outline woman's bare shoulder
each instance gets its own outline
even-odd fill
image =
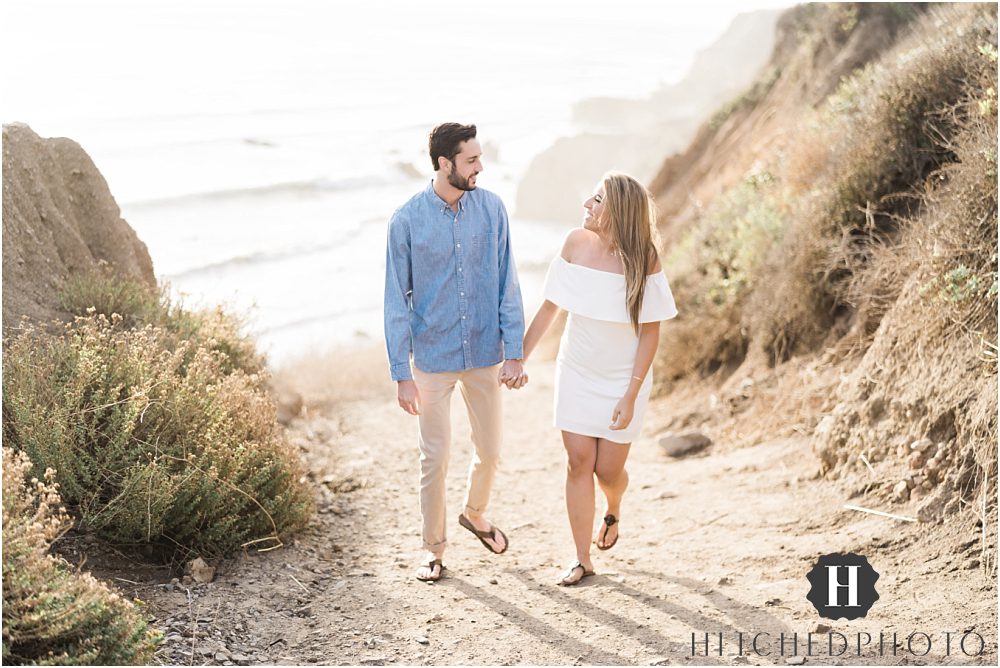
[[[560,253],[561,257],[569,262],[575,262],[579,256],[580,252],[593,243],[593,239],[597,237],[595,233],[581,227],[577,227],[569,231],[565,237],[563,246]]]

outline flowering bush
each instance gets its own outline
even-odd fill
[[[149,628],[140,610],[88,574],[76,572],[64,560],[49,554],[50,544],[72,524],[61,505],[53,470],[47,470],[42,481],[27,477],[32,464],[25,454],[3,448],[3,636],[2,655],[4,664],[65,665],[94,664],[114,665],[147,663],[162,636]]]

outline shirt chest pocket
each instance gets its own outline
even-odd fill
[[[487,233],[478,233],[472,235],[471,239],[473,254],[473,260],[478,263],[484,264],[491,260],[495,260],[496,256],[495,241],[495,235]]]

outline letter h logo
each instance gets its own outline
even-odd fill
[[[821,616],[830,619],[845,618],[849,620],[865,616],[879,596],[875,588],[879,575],[872,567],[864,556],[851,553],[822,555],[807,577],[812,587],[806,597],[814,605]]]
[[[846,607],[858,607],[858,574],[859,566],[854,565],[846,566],[833,566],[826,566],[828,573],[828,607],[840,607],[838,593],[840,589],[846,589],[848,593]],[[842,584],[838,578],[838,571],[845,570],[847,573],[847,584]]]

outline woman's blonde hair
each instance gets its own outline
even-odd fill
[[[626,306],[632,324],[638,336],[640,328],[639,322],[647,275],[651,273],[657,262],[657,241],[655,206],[651,196],[644,186],[627,174],[609,171],[602,177],[605,193],[605,204],[602,224],[609,236],[613,249],[622,259],[626,284]]]

